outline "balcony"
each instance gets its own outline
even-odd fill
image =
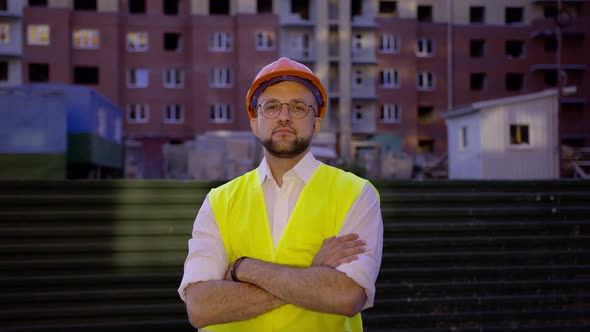
[[[351,27],[354,28],[377,29],[377,25],[374,19],[374,16],[370,16],[366,15],[360,16],[354,15],[356,16],[352,16],[351,23]]]
[[[373,73],[366,75],[361,79],[360,83],[357,83],[355,76],[354,69],[353,71],[352,84],[351,93],[351,97],[355,100],[360,100],[373,101],[377,100],[376,89],[376,84]],[[374,77],[369,78],[371,74]]]
[[[22,57],[22,51],[14,50],[6,50],[5,48],[1,47],[0,48],[0,57],[9,59],[12,58],[18,58]]]
[[[563,104],[578,105],[585,105],[587,102],[587,98],[583,97],[562,97],[561,101]]]
[[[4,11],[0,11],[0,19],[5,18],[3,19],[12,20],[17,20],[22,18],[22,15],[17,13]]]
[[[23,56],[22,43],[20,40],[13,39],[9,39],[11,40],[6,44],[0,44],[0,56],[10,58],[17,58]]]
[[[281,52],[282,56],[284,56],[296,61],[301,62],[315,62],[316,60],[315,56],[311,50],[309,49],[286,49],[285,52]]]
[[[588,65],[584,64],[561,64],[560,67],[561,70],[574,71],[585,71],[588,69]],[[535,71],[540,71],[557,70],[557,64],[535,64],[530,67],[530,71],[534,72]]]
[[[376,131],[376,119],[375,106],[373,105],[366,104],[359,108],[353,107],[354,109],[351,115],[351,128],[353,134],[374,134]]]
[[[359,49],[353,48],[351,51],[351,62],[354,64],[377,64],[377,62],[375,48],[363,48]]]
[[[557,27],[554,18],[541,18],[533,21],[532,26],[531,38],[541,38],[545,36],[550,36],[555,35]],[[571,37],[580,36],[584,36],[586,33],[586,26],[587,22],[583,19],[579,18],[574,18],[569,25],[562,28],[562,33],[564,37],[571,36]]]
[[[0,33],[2,40],[0,44],[0,55],[6,57],[18,57],[22,56],[23,52],[23,42],[22,23],[19,19],[18,21],[12,21],[4,22],[2,30],[0,30]]]
[[[21,7],[17,6],[17,2],[13,2],[9,1],[7,3],[8,6],[6,10],[0,10],[0,18],[17,19],[21,19],[23,15],[22,10],[22,4]]]
[[[283,12],[279,17],[279,24],[284,27],[315,27],[315,17],[309,13],[304,14],[288,12]]]

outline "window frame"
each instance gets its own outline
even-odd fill
[[[416,56],[419,57],[433,57],[435,53],[435,48],[434,50],[435,45],[433,40],[428,38],[421,38],[416,41]],[[430,51],[429,53],[428,49],[430,45]]]
[[[417,90],[422,91],[432,91],[436,89],[436,80],[435,73],[433,72],[422,71],[417,73]],[[420,81],[422,81],[422,85],[421,86]],[[431,84],[424,84],[425,82]]]
[[[233,108],[231,104],[219,103],[210,104],[208,122],[211,123],[220,124],[229,123],[233,123],[234,119],[233,114]],[[213,119],[211,116],[213,113]],[[216,116],[221,115],[223,116]]]
[[[166,12],[168,11],[166,10],[171,8],[167,6],[166,2],[168,1],[164,0],[162,4],[163,5],[162,12],[165,16],[179,16],[181,12],[181,5],[180,0],[175,0],[175,7],[176,11],[174,13],[170,12]]]
[[[466,126],[461,126],[459,129],[459,147],[461,151],[465,150],[469,147],[468,142],[468,127]]]
[[[87,5],[89,3],[88,0],[82,0],[79,2],[75,0],[72,0],[72,6],[71,8],[76,11],[84,11],[97,12],[98,10],[98,0],[94,0],[94,5],[92,9],[86,8],[75,8],[78,7],[77,4],[81,4],[83,3]]]
[[[142,31],[127,31],[125,37],[126,35],[126,50],[129,52],[144,52],[148,51],[149,47],[149,36],[148,32]],[[145,37],[145,45],[139,45],[131,47],[130,44],[130,37],[136,40],[133,40],[134,44],[137,43],[138,45],[140,41],[139,39],[140,35],[144,35]]]
[[[381,34],[381,35],[379,47],[379,52],[383,54],[399,54],[400,52],[400,47],[401,41],[400,43],[401,38],[397,35],[388,33]],[[386,47],[386,43],[387,45],[389,47]]]
[[[292,51],[298,53],[301,57],[305,58],[309,58],[312,47],[311,44],[311,38],[309,32],[303,31],[298,31],[288,36],[288,43]]]
[[[379,0],[377,6],[377,16],[384,17],[398,17],[399,8],[398,3],[400,1],[394,0]],[[394,9],[393,12],[387,12],[384,10],[388,8],[384,8],[386,3],[393,4]]]
[[[73,80],[74,84],[85,85],[94,85],[96,86],[100,84],[100,66],[78,66],[74,65],[72,69],[73,69]],[[91,82],[90,81],[86,82],[80,82],[89,77],[85,75],[89,74],[89,70],[92,70],[92,72],[96,71],[96,80]],[[80,71],[84,71],[84,75],[79,76],[78,73],[82,72]]]
[[[147,0],[129,0],[127,4],[127,14],[131,15],[135,15],[146,14],[147,10]],[[135,1],[140,1],[144,4],[143,5],[142,11],[132,11],[132,2],[134,2]]]
[[[434,6],[431,4],[424,4],[418,3],[416,9],[416,21],[420,23],[430,23],[434,22]],[[421,15],[420,12],[422,10],[427,10],[428,12],[428,16],[420,18]],[[426,13],[422,13],[422,15],[424,14]]]
[[[74,29],[72,32],[72,47],[75,49],[84,49],[91,50],[100,48],[100,31],[97,29],[93,29],[83,28],[81,29]],[[84,40],[80,45],[76,45],[76,38],[77,40],[76,34],[82,34],[79,38],[81,41]],[[94,40],[93,41],[94,37],[96,40],[96,45],[92,45]],[[91,35],[96,34],[95,37]]]
[[[488,46],[487,40],[483,39],[470,39],[469,42],[469,58],[474,59],[478,59],[485,58],[487,53],[487,44]],[[474,49],[478,50],[482,50],[481,51],[480,55],[474,55],[472,51],[474,51]]]
[[[380,112],[379,119],[380,123],[389,124],[401,123],[401,108],[399,104],[387,103],[383,103],[380,107]],[[390,116],[385,116],[387,112]]]
[[[354,34],[354,36],[352,39],[351,49],[353,54],[355,54],[363,50],[363,45],[365,44],[364,39],[364,37],[362,33],[358,32],[359,33]]]
[[[27,24],[27,45],[34,46],[47,46],[51,44],[51,29],[50,25],[46,24]],[[32,38],[37,37],[39,38]],[[46,36],[43,35],[46,34]]]
[[[209,86],[213,88],[229,88],[233,87],[233,73],[231,69],[227,67],[213,67],[210,72],[209,82]]]
[[[477,25],[486,24],[486,6],[478,5],[473,5],[469,6],[469,23],[472,24]],[[474,20],[474,15],[473,11],[475,10],[481,10],[481,21]]]
[[[35,83],[45,82],[49,82],[50,80],[50,68],[51,68],[49,63],[35,63],[29,62],[27,66],[28,76],[28,82]],[[46,66],[47,72],[47,77],[44,77],[44,80],[36,80],[38,79],[33,80],[31,76],[32,76],[32,66],[36,66],[41,67],[42,65],[44,70]]]
[[[505,13],[504,21],[505,25],[521,25],[525,24],[526,17],[525,16],[525,7],[521,6],[506,6],[505,8],[504,15]],[[520,12],[520,20],[516,21],[510,21],[510,23],[508,19],[509,17],[509,11],[511,10],[519,10]]]
[[[149,121],[150,114],[149,113],[149,104],[127,104],[126,111],[127,109],[126,115],[127,123],[132,124],[139,124],[148,123]],[[132,119],[131,114],[133,111],[136,115],[138,111],[142,111],[144,112],[139,114],[143,114],[143,116],[137,117],[137,115],[135,119]],[[141,109],[139,110],[135,109],[136,107],[140,107]]]
[[[419,125],[430,125],[435,121],[436,117],[436,113],[434,106],[421,104],[418,104],[417,107],[416,119],[416,123]],[[428,111],[425,113],[424,115],[424,111]]]
[[[391,68],[382,68],[379,73],[380,77],[379,80],[380,85],[378,85],[382,88],[400,88],[401,84],[399,77],[399,72],[397,69]]]
[[[166,124],[183,124],[185,119],[185,108],[183,104],[179,104],[173,103],[175,104],[168,104],[164,105],[163,112],[163,123]],[[172,115],[173,111],[175,112],[173,113],[177,113],[178,117],[174,116],[175,117],[169,117],[168,114]]]
[[[185,86],[185,73],[183,69],[175,67],[167,67],[163,72],[163,86],[166,88],[184,88]],[[179,75],[179,83],[175,83],[178,77]],[[171,79],[171,81],[168,81],[169,76]]]
[[[10,42],[10,24],[3,22],[1,23],[0,24],[0,44],[9,44]]]
[[[525,91],[526,84],[525,80],[527,76],[523,73],[519,72],[507,72],[505,75],[505,91],[510,92],[521,92]],[[520,78],[520,88],[518,89],[508,89],[508,82],[509,76],[518,77]]]
[[[218,31],[210,33],[209,38],[208,50],[211,52],[231,52],[233,49],[233,37],[231,32],[223,31]],[[225,46],[221,45],[225,44]]]
[[[9,62],[6,60],[0,60],[0,68],[3,67],[5,67],[6,71],[6,79],[3,79],[1,75],[0,77],[0,82],[8,82],[10,79],[10,62]]]
[[[508,127],[508,137],[509,147],[512,148],[528,148],[532,147],[532,136],[531,127],[529,123],[517,123],[511,122]],[[527,132],[527,142],[525,143],[513,143],[512,138],[512,128],[515,127],[516,131],[519,132],[521,128],[526,128]],[[520,133],[520,136],[522,136],[522,133]],[[519,136],[518,132],[516,135]]]
[[[470,72],[470,91],[474,92],[487,91],[488,79],[487,73],[483,72]],[[474,79],[481,77],[482,79],[482,84],[481,89],[475,89],[473,85]]]
[[[525,59],[526,57],[526,44],[524,40],[512,39],[508,39],[506,40],[505,41],[505,48],[504,52],[506,57],[509,59],[513,60],[518,59]],[[513,47],[517,43],[520,47],[520,52],[519,56],[513,56],[513,55],[509,53],[509,49]]]
[[[356,103],[351,113],[352,119],[352,123],[357,124],[361,124],[365,122],[366,121],[365,116],[364,116],[366,112],[364,107],[360,103]]]
[[[275,49],[276,47],[276,37],[274,32],[272,31],[268,31],[264,30],[266,31],[256,31],[255,34],[255,49],[258,51],[271,51]]]
[[[182,52],[184,48],[184,44],[183,35],[181,32],[173,32],[167,31],[169,32],[164,32],[162,35],[162,50],[165,52]],[[166,47],[167,43],[167,39],[173,37],[177,38],[176,39],[176,48],[172,49],[167,49]]]
[[[127,87],[130,88],[138,89],[145,88],[149,87],[149,70],[148,68],[140,67],[135,67],[133,68],[128,68],[127,71]],[[137,80],[138,71],[145,71],[146,75],[145,85],[132,84],[131,80],[131,76],[135,76],[135,81],[137,82],[138,78]]]
[[[366,78],[365,72],[360,68],[354,68],[356,69],[352,70],[352,86],[356,88],[360,88],[364,86],[365,76]],[[360,82],[358,83],[356,82],[360,80]]]

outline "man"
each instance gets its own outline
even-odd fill
[[[320,81],[306,66],[286,58],[281,58],[261,69],[248,92],[246,102],[252,131],[264,147],[264,158],[258,168],[212,190],[205,200],[196,218],[179,294],[186,303],[191,325],[204,331],[362,331],[360,311],[373,305],[376,281],[381,261],[383,227],[377,192],[368,181],[317,161],[310,152],[310,141],[319,131],[326,108],[326,92]]]

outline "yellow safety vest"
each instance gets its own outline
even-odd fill
[[[367,181],[352,174],[321,163],[303,189],[276,249],[274,248],[260,179],[256,169],[210,191],[209,200],[223,240],[230,263],[242,255],[269,262],[298,267],[310,267],[314,257],[319,250],[324,239],[338,235],[341,226],[351,206],[362,190]],[[205,330],[218,331],[295,332],[308,331],[318,331],[327,332],[338,331],[361,332],[363,328],[360,313],[351,318],[340,315],[315,312],[288,304],[248,320],[209,326]]]

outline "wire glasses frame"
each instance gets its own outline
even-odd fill
[[[305,118],[308,114],[310,109],[313,111],[314,117],[316,113],[312,105],[308,104],[305,100],[301,99],[293,99],[286,103],[282,103],[276,99],[267,99],[258,105],[258,112],[268,119],[273,119],[279,116],[282,111],[282,106],[286,104],[290,116],[294,118],[299,119]]]

